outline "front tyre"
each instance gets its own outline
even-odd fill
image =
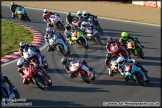
[[[45,89],[45,85],[43,76],[38,76],[34,77],[36,85],[41,89],[44,90]]]
[[[144,80],[143,79],[143,75],[139,72],[135,72],[134,75],[135,73],[134,78],[138,84],[143,85],[141,86],[145,86]]]

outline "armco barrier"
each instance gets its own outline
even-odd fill
[[[157,7],[161,8],[161,1],[157,0],[151,0],[153,1],[147,0],[143,0],[145,1],[132,1],[132,4],[135,5],[148,6],[153,7]]]

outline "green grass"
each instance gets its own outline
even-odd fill
[[[11,53],[19,49],[19,43],[21,40],[25,40],[24,41],[29,43],[33,40],[33,36],[32,32],[27,29],[23,27],[18,24],[13,23],[9,21],[2,19],[1,20],[1,56],[3,56],[7,54]]]

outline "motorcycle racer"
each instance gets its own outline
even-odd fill
[[[6,82],[10,85],[10,88],[11,86],[13,90],[15,86],[14,86],[6,75],[2,74],[2,72],[0,72],[1,80],[1,81]]]
[[[21,7],[25,8],[23,6],[15,4],[16,3],[12,2],[11,3],[10,9],[12,13],[12,18],[15,18],[15,14],[16,16],[15,11],[17,7]]]
[[[29,67],[29,65],[26,61],[25,63],[25,60],[21,58],[22,59],[20,59],[17,61],[18,71],[21,76],[23,79],[23,84],[29,84],[30,83],[26,78],[25,76],[24,78],[24,74],[23,71],[26,70],[24,69]]]
[[[61,33],[55,30],[54,31],[51,27],[47,27],[49,28],[46,28],[46,33],[44,37],[45,37],[45,41],[48,46],[47,49],[47,51],[51,52],[52,51],[56,51],[50,46],[49,42],[49,38],[51,38],[55,35],[56,35],[61,39],[65,42],[64,43],[68,44],[66,42],[66,41]]]
[[[73,18],[76,16],[72,16],[70,12],[69,11],[66,15],[66,24],[72,24]]]
[[[20,55],[23,56],[23,53],[25,48],[28,49],[29,47],[33,49],[31,50],[38,52],[41,56],[41,53],[39,49],[34,45],[26,43],[23,39],[22,42],[21,40],[19,44],[20,48],[19,46]]]
[[[69,58],[69,59],[64,57],[61,59],[61,63],[64,65],[64,69],[65,68],[67,73],[71,75],[70,76],[71,78],[75,78],[77,76],[73,73],[70,74],[70,71],[69,66],[70,62],[74,60],[78,60],[84,65],[89,68],[90,72],[91,70],[92,72],[93,68],[89,67],[86,61],[85,60],[81,60],[80,58],[80,60],[75,58]],[[89,71],[88,70],[88,72],[89,72]]]
[[[125,48],[121,46],[121,43],[115,40],[114,40],[110,37],[107,38],[107,43],[106,48],[108,53],[112,53],[110,51],[110,46],[115,42],[116,42],[120,45],[121,49],[119,50],[122,50],[118,53],[123,52],[124,52],[125,55],[126,53],[127,58],[130,58],[130,56]]]
[[[148,73],[149,72],[145,69],[143,67],[139,62],[137,62],[133,59],[124,59],[124,57],[120,56],[117,60],[118,69],[120,69],[122,73],[123,72],[124,72],[123,67],[125,63],[132,63],[136,65],[138,67],[142,69],[142,71],[146,73],[147,75]],[[126,78],[125,80],[127,81],[130,79]],[[123,74],[124,74],[125,73],[123,73]]]
[[[121,38],[120,36],[119,42],[121,42],[123,46],[126,46],[126,42],[130,39],[133,41],[136,41],[135,44],[136,47],[136,42],[140,44],[142,48],[145,46],[141,45],[137,37],[133,37],[129,36],[127,32],[125,32],[125,31],[121,33]]]
[[[51,15],[55,15],[59,17],[61,16],[57,13],[55,12],[48,11],[48,9],[44,9],[43,12],[43,13],[42,17],[44,22],[46,23],[50,23],[49,20],[49,19]]]

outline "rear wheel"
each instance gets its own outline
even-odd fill
[[[48,63],[45,61],[44,60],[43,67],[44,69],[48,69]]]
[[[82,74],[81,72],[81,76],[83,80],[87,83],[90,83],[90,79],[88,78],[87,74]]]
[[[18,91],[16,90],[15,92],[14,90],[15,98],[18,99],[20,98],[20,95]]]

